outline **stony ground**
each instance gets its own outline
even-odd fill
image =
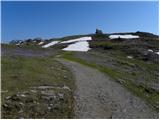
[[[14,119],[12,118],[20,119],[24,119],[43,118],[69,118],[71,114],[70,112],[72,111],[72,93],[71,89],[67,86],[51,86],[53,85],[48,86],[44,85],[46,86],[40,86],[32,87],[28,90],[27,91],[19,92],[13,95],[9,96],[6,97],[5,100],[4,104],[2,106],[2,117],[5,119]]]
[[[6,47],[2,46],[2,58],[1,62],[2,76],[1,84],[2,83],[1,93],[2,107],[1,105],[2,111],[2,118],[9,119],[18,119],[22,118],[26,119],[43,118],[53,119],[60,118],[73,118],[73,97],[74,81],[72,78],[72,74],[69,69],[68,69],[63,65],[55,60],[54,57],[58,52],[55,50],[45,50],[38,48],[22,48],[14,46],[8,46]]]
[[[139,98],[133,95],[126,89],[122,86],[116,82],[112,81],[110,78],[96,70],[80,64],[78,63],[73,62],[64,60],[60,60],[63,64],[67,66],[71,69],[75,76],[76,82],[75,101],[75,118],[82,118],[80,119],[89,118],[95,118],[99,119],[106,118],[106,119],[113,118],[129,118],[158,118],[158,114],[157,112],[152,110],[146,103]]]

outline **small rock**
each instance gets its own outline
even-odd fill
[[[8,100],[11,99],[11,96],[9,96],[4,99]]]
[[[127,56],[127,58],[132,59],[134,57],[130,56]]]
[[[23,113],[23,110],[21,110],[17,113]]]
[[[64,79],[67,79],[67,76],[64,76]]]
[[[32,102],[35,104],[37,104],[37,102],[35,101]]]
[[[71,90],[70,89],[68,86],[63,86],[63,89]]]
[[[30,90],[30,92],[34,93],[38,93],[37,92],[36,90]]]
[[[60,93],[58,93],[59,98],[62,99],[64,98],[64,95]]]
[[[26,97],[27,96],[23,94],[19,95],[22,97]]]
[[[52,69],[54,69],[53,65],[51,68]]]
[[[19,104],[23,106],[24,106],[24,103],[20,102]]]
[[[48,110],[51,110],[51,107],[48,107]]]
[[[3,104],[3,107],[8,107],[8,105],[7,104]]]
[[[53,104],[50,104],[50,106],[53,106]]]

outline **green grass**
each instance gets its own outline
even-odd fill
[[[27,57],[13,56],[3,57],[1,62],[2,72],[2,78],[1,82],[2,86],[2,91],[9,91],[7,92],[2,93],[2,102],[4,98],[5,97],[21,91],[26,90],[30,87],[42,85],[55,85],[53,84],[60,85],[64,85],[64,84],[68,86],[72,89],[74,88],[74,82],[71,74],[68,69],[58,62],[53,59],[55,58],[49,57],[44,57],[40,58],[36,57]],[[66,78],[68,79],[64,79],[64,77]]]
[[[65,85],[69,87],[72,91],[73,92],[67,93],[69,98],[65,98],[65,100],[60,102],[61,103],[58,108],[60,109],[56,110],[50,114],[47,115],[47,118],[72,118],[73,116],[73,93],[75,85],[74,86],[74,81],[73,76],[69,69],[62,65],[62,64],[55,60],[53,56],[47,57],[32,57],[12,56],[3,56],[1,60],[2,80],[1,78],[2,89],[1,100],[2,98],[2,103],[3,105],[6,101],[5,97],[10,96],[17,94],[19,92],[29,91],[31,88],[29,87],[34,87],[44,85],[58,85],[60,86]],[[13,113],[9,115],[4,117],[7,118],[16,118],[19,116],[14,116],[14,111]],[[33,113],[29,113],[33,110],[28,110],[28,111],[23,114],[30,115]],[[41,116],[37,116],[38,119]],[[54,92],[59,92],[55,90]],[[3,91],[7,91],[8,92],[3,92]],[[35,113],[35,115],[37,114],[39,113]],[[42,110],[44,111],[43,107]],[[40,107],[36,108],[39,109],[39,108]]]
[[[133,82],[126,77],[126,74],[115,70],[105,66],[106,67],[98,65],[97,65],[94,63],[89,63],[79,58],[74,57],[74,52],[64,52],[62,57],[65,59],[72,61],[77,62],[84,65],[94,68],[100,71],[101,72],[106,73],[104,74],[108,75],[115,80],[125,87],[131,92],[135,95],[139,97],[140,97],[146,101],[152,106],[153,106],[154,109],[158,110],[157,106],[158,106],[157,102],[159,101],[159,93],[156,91],[144,85],[138,85]]]
[[[98,41],[92,41],[89,43],[91,48],[95,48],[96,46],[96,48],[101,47],[99,48],[104,47],[113,47],[113,43],[109,41],[100,41],[96,40]]]
[[[42,46],[34,45],[25,45],[19,46],[11,44],[1,44],[1,47],[7,49],[12,49],[19,48],[23,48],[33,50],[46,50],[41,47]]]
[[[122,52],[118,51],[116,51],[113,56],[115,58],[116,58],[117,61],[123,64],[125,64],[132,67],[133,66],[135,66],[139,68],[140,70],[141,68],[141,73],[139,74],[143,74],[146,78],[146,81],[151,82],[154,80],[156,80],[159,78],[155,78],[156,74],[155,76],[155,71],[158,71],[158,67],[156,67],[160,64],[153,62],[145,62],[145,61],[134,58],[133,59],[129,59],[125,56],[128,56]],[[121,65],[120,63],[119,65]],[[138,72],[137,70],[136,72]]]

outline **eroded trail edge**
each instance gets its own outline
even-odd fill
[[[59,61],[68,67],[73,73],[75,77],[75,79],[76,89],[74,94],[75,100],[75,109],[74,107],[75,114],[75,118],[82,118],[80,119],[87,118],[138,118],[158,118],[158,114],[157,112],[152,110],[146,103],[139,98],[133,95],[122,86],[105,75],[97,70],[80,64],[78,63],[62,59],[57,60]]]

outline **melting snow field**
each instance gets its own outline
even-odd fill
[[[62,43],[70,43],[74,42],[85,41],[92,40],[92,38],[90,37],[80,37],[82,38],[73,39],[61,42]]]
[[[89,45],[90,44],[86,41],[91,40],[93,39],[90,37],[80,37],[82,38],[73,39],[61,42],[57,41],[54,41],[45,45],[42,46],[42,48],[47,48],[54,45],[58,43],[58,44],[69,43],[73,43],[69,45],[65,48],[61,50],[68,51],[86,51],[90,50]]]
[[[55,41],[51,42],[41,47],[43,48],[47,48],[54,45],[58,43],[60,41]]]
[[[131,35],[110,35],[109,38],[112,39],[120,38],[127,39],[139,38],[139,36]]]
[[[90,44],[86,41],[80,41],[69,45],[67,45],[69,46],[63,49],[65,51],[86,51],[90,50],[89,45]]]

